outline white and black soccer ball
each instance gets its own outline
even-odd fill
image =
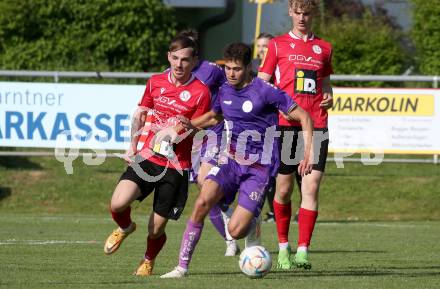
[[[253,246],[245,249],[240,255],[239,262],[239,266],[242,272],[249,277],[254,278],[261,278],[267,274],[271,270],[272,264],[272,259],[270,254],[267,249],[261,246]]]

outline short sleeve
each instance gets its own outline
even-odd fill
[[[277,88],[271,84],[266,82],[265,83],[265,99],[267,104],[271,105],[280,111],[281,111],[286,114],[287,114],[293,110],[297,105],[297,103],[286,93],[282,90]]]
[[[153,108],[154,105],[153,98],[151,95],[152,87],[152,79],[149,79],[147,82],[145,90],[142,98],[138,105],[139,106],[151,108]]]
[[[209,90],[208,87],[205,86],[201,94],[198,102],[198,106],[195,112],[191,118],[192,119],[193,119],[200,116],[204,114],[210,110],[211,100],[211,95]]]
[[[265,55],[262,61],[260,66],[259,71],[260,72],[266,73],[272,76],[274,72],[276,67],[277,61],[277,49],[275,39],[271,39],[269,42]]]

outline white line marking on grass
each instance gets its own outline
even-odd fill
[[[318,222],[317,225],[322,226],[345,226],[349,225],[356,226],[363,226],[382,227],[403,228],[412,228],[419,227],[417,228],[424,227],[429,228],[432,226],[428,224],[404,224],[400,223],[396,224],[390,223],[378,223],[358,222],[324,222],[322,223]]]
[[[112,223],[113,221],[110,217],[106,216],[100,217],[86,217],[64,216],[36,216],[16,215],[12,215],[8,216],[0,216],[0,220],[5,220],[14,219],[14,221],[19,221],[26,222],[29,220],[33,221],[46,222],[68,221],[74,223],[86,222],[101,223]]]
[[[78,241],[58,240],[22,240],[11,239],[7,240],[3,240],[5,241],[0,240],[0,245],[38,245],[69,244],[97,244],[97,241],[93,240],[87,241]]]

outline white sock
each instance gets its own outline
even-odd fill
[[[188,272],[188,269],[186,269],[180,266],[178,266],[175,268],[179,271],[186,273]]]
[[[287,242],[283,243],[279,243],[279,249],[282,250],[287,249],[289,247],[289,243]]]
[[[308,247],[304,246],[300,246],[297,248],[297,252],[306,252],[307,254],[308,250]]]

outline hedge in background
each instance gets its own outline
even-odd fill
[[[169,41],[176,32],[176,23],[173,12],[163,4],[161,0],[96,0],[92,1],[84,0],[24,0],[16,1],[0,0],[0,69],[46,70],[79,70],[122,71],[157,71],[165,67],[166,63],[165,51],[167,51]]]
[[[362,74],[385,75],[397,75],[402,74],[405,70],[405,53],[401,46],[396,33],[386,22],[379,17],[374,16],[369,12],[365,12],[360,19],[351,19],[345,16],[339,19],[331,20],[321,32],[322,37],[332,43],[333,47],[333,63],[335,74]],[[366,83],[353,82],[349,85],[362,86],[367,85]],[[382,83],[369,83],[368,85],[383,85]]]
[[[427,75],[440,75],[440,5],[439,1],[412,0],[413,21],[412,38],[417,51],[417,55],[416,59],[420,73]]]

